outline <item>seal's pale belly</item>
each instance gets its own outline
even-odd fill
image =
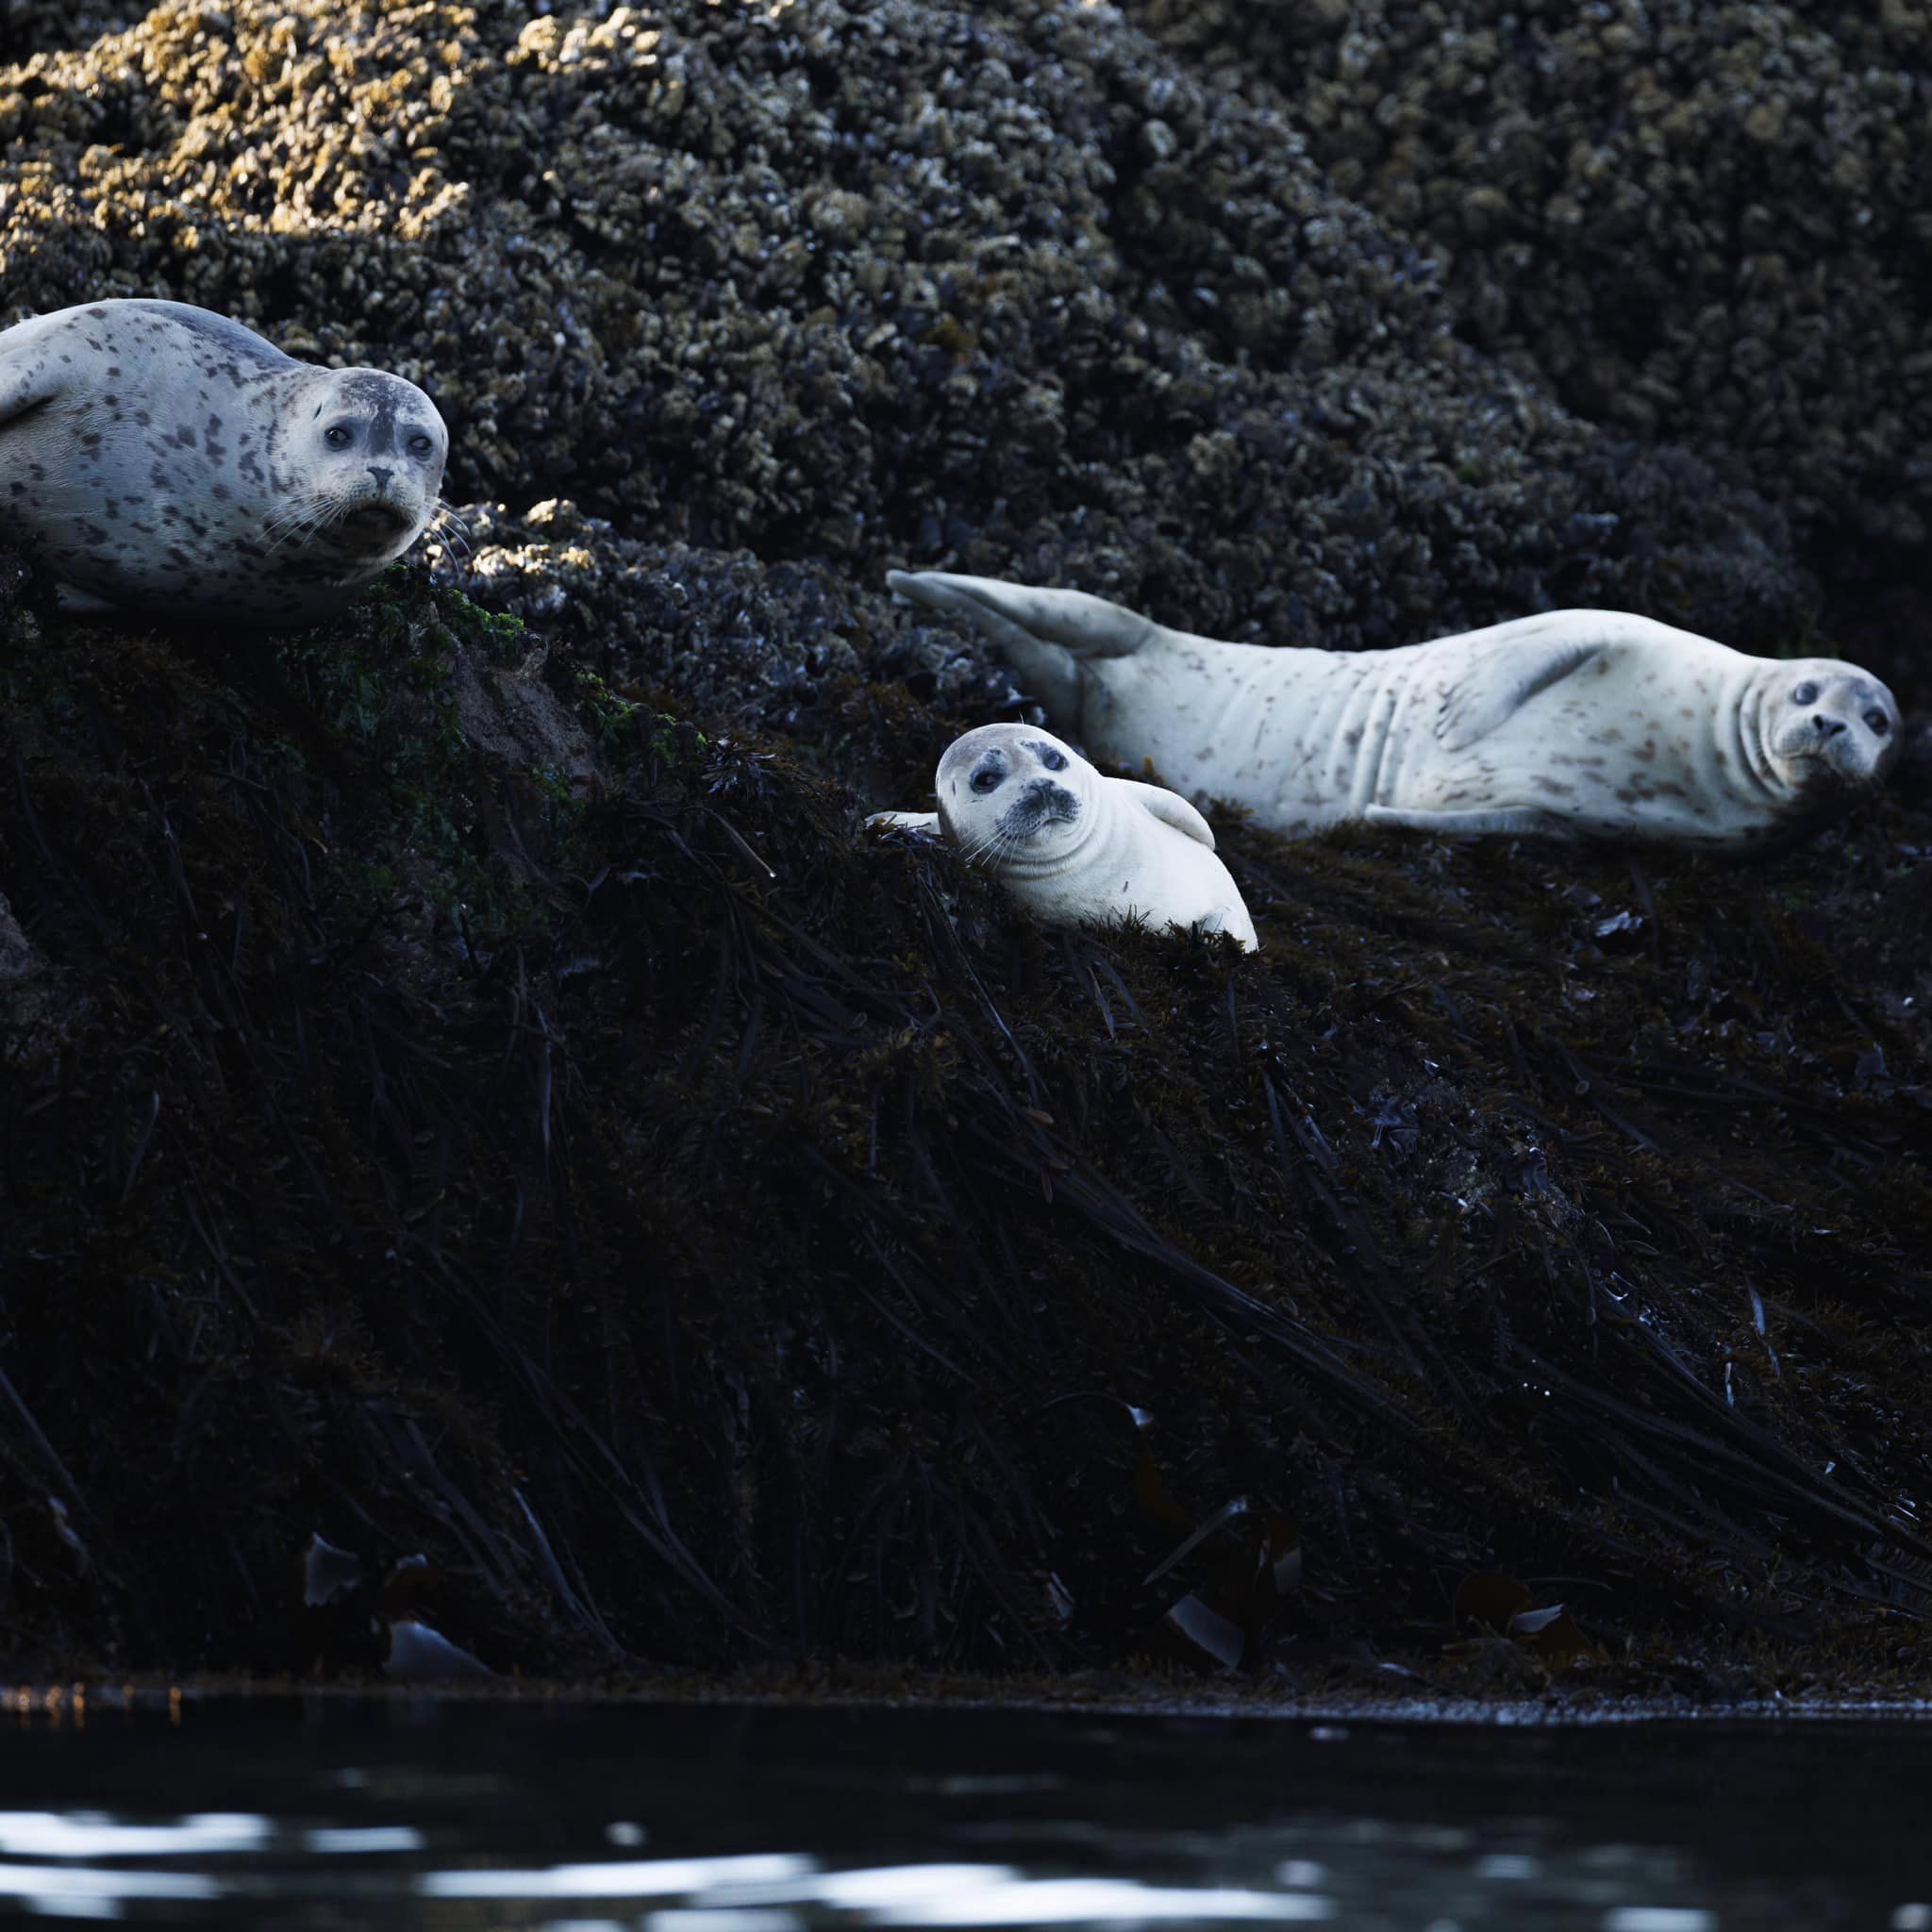
[[[1098,924],[1133,916],[1152,924],[1190,925],[1208,921],[1241,900],[1239,889],[1217,855],[1125,804],[1109,804],[1102,789],[1095,793],[1110,820],[1102,837],[1081,855],[1077,864],[1056,875],[1048,888],[1011,874],[1007,882],[1024,901],[1051,916]],[[1230,926],[1251,946],[1255,939],[1243,907],[1241,926]]]

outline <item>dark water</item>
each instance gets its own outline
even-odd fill
[[[972,1713],[649,1708],[497,1704],[211,1703],[128,1715],[93,1701],[84,1719],[8,1716],[0,1737],[0,1916],[227,1926],[550,1926],[576,1932],[792,1932],[798,1927],[1310,1924],[1440,1932],[1491,1926],[1667,1932],[1750,1926],[1932,1928],[1932,1726],[1914,1724],[1662,1724],[1571,1730]]]

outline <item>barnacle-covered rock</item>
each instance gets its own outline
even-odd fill
[[[508,6],[383,8],[342,25],[328,8],[160,6],[132,30],[0,75],[0,123],[28,186],[0,211],[0,266],[10,301],[39,308],[104,293],[166,293],[233,311],[304,357],[381,363],[427,387],[454,427],[451,492],[525,507],[566,496],[627,540],[839,561],[859,576],[906,561],[1078,583],[1215,632],[1344,645],[1398,642],[1562,601],[1633,605],[1751,646],[1775,642],[1795,625],[1805,595],[1780,516],[1707,467],[1572,415],[1526,372],[1457,339],[1458,311],[1431,256],[1336,189],[1290,114],[1204,80],[1111,8],[1064,1],[1007,15],[956,6],[809,4],[539,16]]]
[[[1677,439],[1732,462],[1788,508],[1807,542],[1920,544],[1932,516],[1932,229],[1925,213],[1924,156],[1932,140],[1932,11],[1911,0],[1823,10],[1782,0],[1623,0],[1584,9],[1522,6],[1511,0],[1294,0],[1257,7],[1236,0],[1127,0],[1126,13],[1215,80],[1239,86],[1297,127],[1331,186],[1434,257],[1460,334],[1553,391],[1580,415],[1648,440]]]

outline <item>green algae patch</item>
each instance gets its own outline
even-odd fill
[[[692,718],[405,570],[320,634],[209,641],[12,613],[0,696],[0,876],[8,907],[0,1424],[10,1485],[9,1648],[24,1660],[336,1673],[377,1668],[389,1619],[422,1616],[499,1670],[610,1675],[850,1659],[915,1671],[1124,1671],[1150,1683],[1391,1681],[1486,1695],[1891,1682],[1932,1565],[1913,1498],[1926,1453],[1927,1120],[1924,808],[1900,799],[1768,866],[1349,835],[1291,846],[1237,824],[1223,838],[1267,950],[1169,933],[1043,931],[937,845],[859,832],[869,804],[908,802],[953,725],[901,688],[853,686],[795,741]],[[362,1579],[330,1603],[304,1602],[302,1556],[317,1534],[356,1558]]]

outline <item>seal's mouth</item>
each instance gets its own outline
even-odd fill
[[[338,520],[338,527],[349,532],[391,538],[409,526],[410,520],[401,507],[385,503],[369,503],[351,509]]]
[[[1000,820],[1000,830],[1010,839],[1021,840],[1033,838],[1053,824],[1074,823],[1080,812],[1080,800],[1065,788],[1046,780],[1035,780]]]
[[[1825,791],[1872,790],[1881,786],[1889,761],[1884,756],[1873,759],[1861,748],[1841,738],[1824,740],[1793,734],[1790,740],[1774,747],[1775,755],[1794,769],[1803,789]]]
[[[412,528],[413,521],[402,506],[385,501],[362,501],[333,518],[328,525],[329,535],[345,548],[358,551],[378,551],[391,546]]]

